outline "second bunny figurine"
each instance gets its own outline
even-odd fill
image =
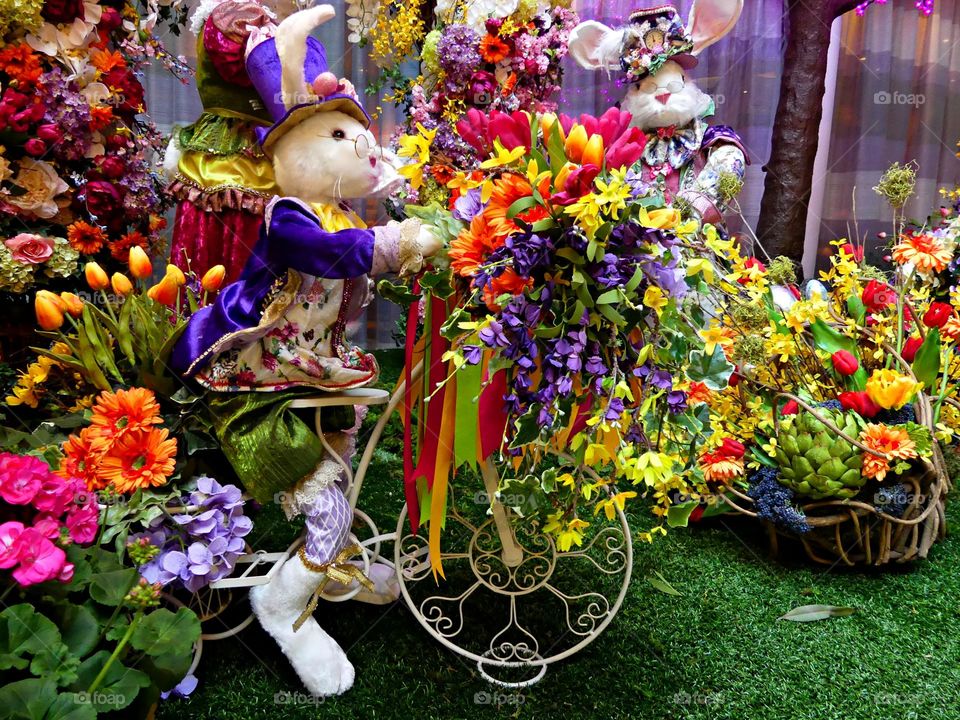
[[[274,199],[267,207],[262,233],[238,281],[222,290],[215,304],[195,312],[173,353],[174,368],[210,391],[205,398],[218,440],[247,491],[262,503],[281,498],[288,513],[305,515],[307,538],[298,555],[284,563],[272,580],[250,592],[254,611],[262,626],[275,638],[309,691],[316,695],[338,694],[351,686],[355,671],[342,650],[312,616],[311,598],[328,576],[357,578],[373,602],[396,599],[397,588],[390,568],[381,565],[382,575],[365,577],[343,556],[354,514],[341,489],[341,466],[289,404],[306,389],[311,393],[360,387],[376,380],[379,371],[374,357],[345,342],[344,329],[370,299],[369,276],[392,271],[415,272],[440,243],[415,220],[367,229],[344,203],[344,198],[365,198],[378,184],[384,171],[376,143],[366,128],[371,124],[351,85],[328,72],[323,46],[308,33],[335,15],[332,6],[322,5],[298,12],[280,23],[275,35],[248,51],[247,72],[275,123],[258,131],[261,148],[272,161],[277,184],[285,196]],[[349,461],[351,421],[342,422],[339,433],[324,433],[328,443]]]
[[[696,66],[701,52],[724,36],[734,27],[742,9],[742,0],[695,0],[686,26],[674,6],[663,5],[634,12],[625,26],[616,30],[595,21],[582,22],[571,35],[569,53],[583,68],[623,72],[630,86],[621,106],[633,116],[633,124],[645,130],[647,142],[642,160],[645,179],[659,184],[670,203],[680,199],[700,221],[719,224],[729,199],[729,189],[720,180],[725,176],[741,181],[748,161],[740,137],[730,127],[709,125],[705,119],[713,110],[713,102],[687,75],[687,71]]]

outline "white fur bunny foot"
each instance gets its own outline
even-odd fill
[[[354,668],[339,645],[322,629],[312,616],[295,632],[293,627],[322,579],[322,575],[306,568],[299,558],[295,557],[284,564],[270,583],[253,588],[250,593],[251,604],[260,624],[276,641],[294,668],[307,690],[317,696],[338,695],[350,689],[354,680]]]
[[[374,591],[363,588],[352,599],[366,604],[379,605],[385,605],[393,603],[399,598],[400,590],[395,568],[383,563],[377,562],[371,564],[367,576],[374,584]],[[326,586],[324,594],[333,596],[342,595],[355,589],[358,584],[356,580],[348,587],[332,581]],[[359,561],[352,561],[351,563],[363,569],[363,563]]]

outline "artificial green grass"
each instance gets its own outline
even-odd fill
[[[827,571],[791,556],[781,561],[768,560],[764,535],[747,520],[724,519],[674,532],[651,545],[635,544],[634,579],[620,613],[603,635],[579,654],[550,668],[541,683],[520,691],[499,690],[486,684],[470,662],[446,650],[428,636],[402,603],[387,607],[321,604],[315,617],[349,654],[358,675],[353,689],[341,697],[311,700],[273,641],[255,624],[233,639],[204,645],[199,687],[190,698],[162,703],[157,718],[250,718],[416,718],[420,720],[501,717],[552,718],[732,718],[747,720],[888,720],[906,718],[956,720],[960,715],[960,546],[952,536],[934,547],[930,559],[912,568],[878,572]],[[361,505],[389,530],[402,504],[399,440],[395,431],[382,446],[363,492]],[[300,527],[285,522],[276,508],[266,508],[258,518],[251,543],[275,549],[296,535]],[[790,623],[776,619],[793,607],[814,603],[855,607],[855,615],[811,623]],[[679,598],[659,591],[646,580],[657,571],[682,594]],[[397,377],[396,355],[383,355],[385,378]],[[646,519],[639,507],[630,516],[641,527]],[[947,512],[952,522],[960,522],[958,512]]]

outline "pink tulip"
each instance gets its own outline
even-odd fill
[[[606,154],[606,164],[609,169],[616,169],[633,166],[642,156],[646,142],[646,137],[642,130],[634,127],[629,129],[614,140],[608,147]]]
[[[531,136],[530,116],[524,112],[517,111],[509,115],[499,111],[491,111],[487,131],[487,138],[492,142],[493,138],[498,138],[505,149],[510,150],[522,146],[528,150],[530,146]]]
[[[492,143],[488,142],[488,116],[475,108],[471,108],[463,119],[457,123],[457,130],[463,140],[469,144],[483,156],[488,155],[492,149]]]

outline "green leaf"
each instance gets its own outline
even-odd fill
[[[130,642],[133,647],[150,655],[177,654],[189,655],[200,634],[200,623],[195,613],[187,608],[181,608],[175,613],[165,608],[160,608],[143,617],[132,636]]]
[[[66,692],[58,695],[45,714],[44,720],[96,720],[97,712],[93,705],[84,701],[84,696],[79,693]]]
[[[599,305],[617,303],[620,299],[620,289],[614,288],[603,293],[596,299],[596,303]]]
[[[51,680],[34,678],[22,680],[8,684],[0,688],[0,720],[13,719],[43,720],[48,710],[56,699],[57,695],[55,684]]]
[[[49,652],[54,652],[62,644],[60,632],[54,622],[34,609],[30,604],[24,603],[6,608],[0,615],[0,670],[27,668],[28,662],[24,655],[38,655]]]
[[[865,321],[866,313],[866,308],[859,295],[854,294],[848,298],[847,303],[848,312],[851,318],[855,320],[858,325],[862,326]]]
[[[681,527],[687,527],[689,522],[689,518],[692,513],[700,504],[698,501],[691,500],[683,503],[672,505],[668,508],[667,515],[668,526],[672,528]]]
[[[72,686],[81,702],[87,703],[98,712],[108,712],[122,709],[133,703],[141,688],[148,687],[151,683],[149,676],[138,670],[126,667],[118,660],[114,660],[95,691],[89,695],[85,692],[91,685],[109,660],[111,653],[106,650],[101,650],[83,662],[78,671],[78,680]]]
[[[550,133],[546,143],[550,161],[550,166],[555,179],[567,161],[562,134],[559,121],[551,125]]]
[[[704,382],[711,390],[720,391],[727,387],[730,378],[735,368],[726,358],[722,349],[718,344],[711,356],[707,357],[704,351],[696,350],[690,352],[689,365],[687,374],[690,380]]]
[[[666,581],[664,577],[658,572],[654,570],[654,575],[646,577],[647,582],[657,590],[665,594],[673,596],[681,596],[682,594]]]
[[[927,392],[937,392],[941,365],[941,341],[939,328],[931,328],[917,352],[912,366],[914,373],[919,381],[923,383]]]
[[[828,325],[822,319],[816,319],[810,326],[816,347],[832,355],[839,350],[844,350],[850,353],[859,360],[858,344],[854,339],[845,335]],[[860,367],[849,379],[851,386],[854,390],[864,390],[866,386],[866,373],[860,361]]]
[[[403,284],[393,282],[387,279],[378,281],[377,288],[379,295],[390,302],[406,307],[419,299],[419,296],[411,292],[407,286]]]
[[[855,613],[857,609],[850,607],[844,607],[825,605],[807,605],[794,608],[777,619],[795,622],[809,622],[818,621],[835,617],[844,617],[849,616]]]
[[[519,199],[513,202],[508,209],[506,217],[511,220],[521,213],[533,207],[537,204],[537,200],[532,196],[528,196]]]
[[[126,595],[132,587],[138,576],[137,570],[132,568],[95,573],[91,579],[90,596],[98,602],[112,607],[120,605]]]
[[[63,641],[72,653],[79,657],[83,657],[93,650],[98,642],[100,629],[98,621],[90,609],[82,605],[71,604],[64,607],[60,617],[60,627]]]
[[[625,318],[608,304],[604,304],[599,306],[598,304],[597,311],[613,324],[617,326],[622,326],[625,322]]]

